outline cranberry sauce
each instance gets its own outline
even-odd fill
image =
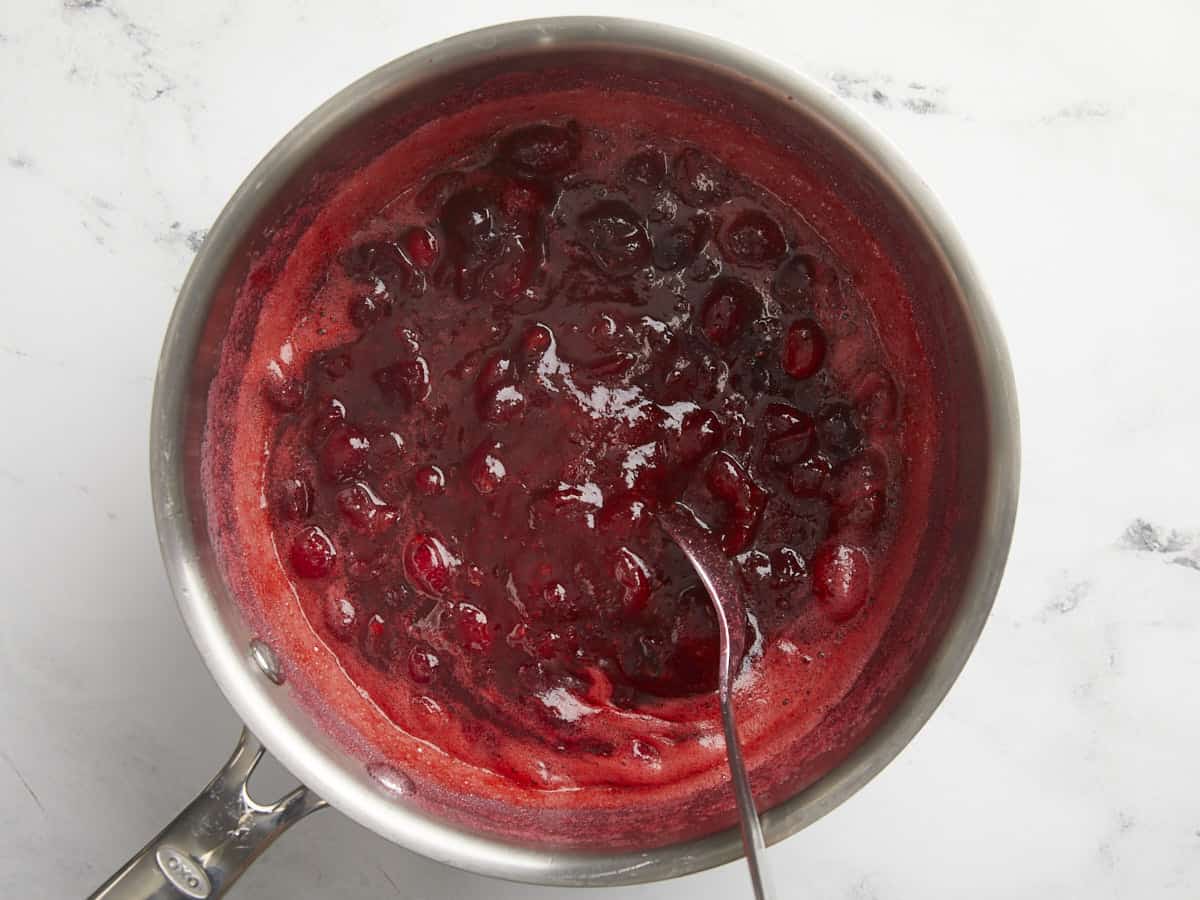
[[[658,509],[680,500],[714,535],[744,581],[749,608],[748,658],[736,686],[740,728],[759,791],[776,799],[831,759],[875,706],[872,661],[898,609],[925,521],[933,427],[928,370],[896,272],[862,225],[795,156],[732,124],[664,99],[586,89],[515,97],[475,105],[408,137],[340,185],[305,222],[286,258],[252,271],[239,303],[249,337],[228,344],[210,407],[206,489],[224,569],[252,624],[277,647],[294,691],[353,753],[403,770],[436,812],[493,832],[562,845],[647,846],[729,825],[733,816],[715,694],[718,642],[714,617],[693,569],[655,521]]]
[[[899,486],[887,463],[899,401],[894,379],[878,366],[849,389],[828,370],[839,339],[814,320],[814,307],[844,303],[847,281],[816,235],[797,216],[700,148],[660,140],[632,148],[575,120],[519,126],[418,186],[333,259],[316,309],[348,339],[318,353],[294,376],[268,372],[262,391],[279,416],[268,486],[275,540],[317,631],[342,656],[354,656],[464,717],[494,717],[480,685],[527,709],[520,721],[553,747],[569,741],[573,721],[561,705],[586,700],[639,710],[664,699],[714,690],[718,643],[713,613],[694,572],[654,521],[657,507],[680,499],[713,531],[745,579],[754,641],[771,641],[798,621],[829,628],[853,618],[870,596],[870,566]],[[853,352],[874,357],[877,349],[860,339]]]

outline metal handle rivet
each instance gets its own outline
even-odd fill
[[[277,656],[270,646],[257,637],[250,641],[250,654],[252,659],[257,666],[274,684],[279,685],[285,681]]]

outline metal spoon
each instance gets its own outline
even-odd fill
[[[676,503],[659,512],[658,520],[691,562],[708,594],[716,614],[720,636],[720,656],[718,682],[718,693],[728,760],[740,823],[745,856],[750,872],[756,900],[770,900],[772,895],[765,871],[765,843],[737,731],[732,698],[734,680],[745,654],[746,612],[741,587],[728,558],[710,532],[700,524],[686,506]]]

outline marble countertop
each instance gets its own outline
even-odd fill
[[[379,64],[441,36],[500,20],[571,11],[643,16],[707,31],[777,57],[825,82],[891,136],[940,194],[974,253],[1009,338],[1021,399],[1024,445],[1022,502],[1008,572],[982,641],[942,709],[894,764],[843,807],[768,853],[786,897],[882,900],[1036,897],[1194,898],[1200,895],[1200,382],[1196,374],[1200,316],[1200,80],[1194,58],[1200,8],[1187,0],[1121,4],[1063,2],[817,4],[627,0],[601,4],[235,0],[173,5],[143,0],[32,0],[7,4],[0,22],[0,252],[6,281],[0,325],[0,582],[7,585],[0,620],[0,896],[44,898],[86,895],[192,797],[231,748],[239,725],[202,666],[177,615],[157,553],[146,468],[148,414],[156,357],[176,292],[207,227],[245,174],[283,133],[328,95]],[[243,878],[235,897],[548,898],[564,892],[509,885],[450,870],[385,842],[335,813],[320,814],[287,835]],[[671,883],[588,894],[604,899],[748,896],[740,863]]]

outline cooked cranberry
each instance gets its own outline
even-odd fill
[[[676,193],[687,203],[696,207],[706,207],[718,205],[731,196],[731,177],[724,165],[707,153],[697,148],[686,148],[677,155],[673,164],[673,182]]]
[[[382,532],[395,523],[398,513],[396,508],[385,502],[364,482],[356,482],[338,492],[337,497],[338,508],[347,521],[356,529],[375,534]]]
[[[767,492],[753,480],[743,467],[728,453],[720,452],[714,458],[707,471],[707,484],[712,493],[724,501],[729,507],[728,521],[720,538],[724,550],[731,555],[741,552],[751,542],[767,500]]]
[[[418,645],[410,651],[408,661],[408,671],[413,681],[419,684],[429,684],[433,679],[440,664],[439,658],[432,650]]]
[[[849,406],[843,403],[834,403],[822,409],[817,419],[818,433],[824,445],[843,453],[850,452],[857,448],[861,441],[861,432],[855,420],[855,415]]]
[[[273,365],[263,383],[263,392],[270,405],[280,412],[294,412],[302,406],[304,401],[306,392],[304,383],[296,378],[284,375],[277,365]]]
[[[762,424],[767,434],[763,450],[765,461],[776,468],[788,469],[809,457],[816,449],[817,438],[812,418],[789,405],[776,403],[768,406],[763,415]]]
[[[351,639],[359,619],[359,609],[353,600],[341,593],[332,593],[325,596],[324,613],[325,621],[330,631],[338,640],[347,641]]]
[[[549,201],[545,191],[535,181],[520,179],[510,179],[504,183],[500,196],[500,206],[506,216],[518,222],[526,224],[539,213],[544,211]]]
[[[620,547],[613,564],[613,578],[622,591],[621,601],[623,609],[629,614],[638,613],[644,609],[650,597],[651,585],[651,574],[648,565],[635,553],[627,547]]]
[[[368,661],[382,668],[386,663],[391,651],[391,638],[387,624],[382,615],[375,613],[367,621],[362,636],[361,643],[363,652]]]
[[[385,397],[406,407],[424,400],[429,396],[431,389],[431,378],[428,363],[421,355],[411,359],[402,360],[372,373],[372,378],[379,387]]]
[[[656,229],[653,238],[653,262],[656,268],[666,271],[674,271],[685,268],[694,262],[709,240],[710,230],[710,221],[706,215],[699,214],[690,218],[686,223],[671,225],[665,228]]]
[[[362,429],[351,425],[340,425],[333,430],[323,444],[319,456],[322,473],[327,479],[336,482],[349,482],[361,477],[367,470],[371,445],[370,439]]]
[[[806,254],[799,254],[789,259],[778,269],[772,284],[772,293],[785,307],[799,308],[807,304],[810,298],[810,290],[817,277],[818,264],[815,258]]]
[[[526,399],[524,394],[516,385],[506,384],[495,388],[483,395],[479,402],[479,411],[482,418],[492,422],[506,422],[520,417],[526,406]]]
[[[826,616],[835,622],[842,622],[854,617],[864,605],[870,590],[870,564],[863,550],[854,546],[838,543],[827,543],[818,550],[812,561],[812,588],[819,607]]]
[[[808,379],[819,370],[824,360],[826,351],[826,339],[819,325],[811,319],[803,319],[792,324],[787,331],[783,344],[781,363],[785,372],[797,379]]]
[[[527,329],[521,340],[521,348],[527,360],[537,361],[550,349],[554,342],[553,332],[543,324],[534,324]]]
[[[896,421],[899,405],[898,393],[893,378],[884,371],[874,370],[865,374],[859,382],[854,393],[856,405],[862,417],[862,421],[867,427],[882,430],[889,429]]]
[[[279,516],[286,520],[302,520],[308,517],[312,509],[313,492],[311,486],[306,478],[300,475],[282,480],[277,484],[275,494],[275,508]]]
[[[462,646],[473,651],[485,651],[490,647],[492,637],[488,627],[488,618],[482,610],[472,604],[460,601],[455,607],[454,620],[457,627],[457,637]]]
[[[806,460],[791,469],[788,479],[788,486],[792,493],[799,497],[805,498],[826,497],[831,491],[830,479],[832,470],[828,461],[818,456]]]
[[[402,436],[397,431],[384,429],[369,433],[370,445],[368,457],[368,468],[372,471],[386,475],[394,471],[403,458],[405,447],[405,442]]]
[[[757,291],[749,284],[739,279],[724,277],[715,282],[705,298],[701,321],[704,332],[715,345],[726,346],[732,342],[756,313],[761,301]]]
[[[378,282],[396,295],[408,286],[411,275],[411,266],[397,245],[387,241],[373,241],[356,246],[345,255],[343,263],[348,273],[357,279]]]
[[[774,264],[787,252],[787,241],[782,229],[774,219],[760,210],[749,209],[739,212],[723,229],[720,241],[722,252],[728,260],[737,264],[754,267]]]
[[[323,578],[331,572],[336,556],[336,551],[332,541],[319,526],[308,526],[300,531],[294,539],[289,554],[290,565],[299,577],[309,579]]]
[[[587,246],[598,265],[611,275],[626,275],[649,264],[651,252],[650,241],[640,217],[629,205],[620,201],[606,200],[597,204],[581,216],[579,222],[583,243]]]
[[[624,176],[627,181],[651,188],[658,188],[665,179],[667,166],[665,154],[660,150],[653,148],[644,148],[636,153],[627,160],[623,169]]]
[[[336,398],[327,398],[318,403],[314,411],[311,432],[311,438],[313,449],[318,450],[327,437],[344,424],[346,419],[346,410],[342,401]]]
[[[518,169],[539,175],[546,175],[560,172],[570,167],[579,154],[580,148],[579,128],[573,121],[564,126],[537,124],[516,129],[503,138],[498,147],[497,157],[513,165]]]
[[[886,459],[878,452],[871,449],[850,458],[838,466],[834,473],[835,481],[835,501],[840,505],[848,505],[870,494],[885,490],[888,474]]]
[[[438,258],[439,250],[438,241],[435,235],[427,228],[412,228],[404,235],[404,247],[408,257],[414,265],[423,270],[432,269]]]
[[[720,420],[711,410],[697,409],[684,414],[678,434],[669,439],[668,447],[672,462],[677,465],[686,466],[696,462],[720,445],[723,431]]]
[[[456,562],[439,537],[427,533],[419,533],[411,537],[405,548],[403,561],[406,575],[414,588],[425,595],[436,598],[445,594],[450,587]]]
[[[418,466],[413,475],[414,487],[418,492],[427,496],[437,496],[445,493],[446,481],[444,471],[439,467],[434,465]]]
[[[502,445],[497,442],[489,441],[479,447],[472,456],[469,464],[468,477],[477,492],[484,495],[492,493],[500,487],[507,474],[507,469],[502,458]]]
[[[500,249],[503,236],[495,195],[483,188],[474,186],[451,197],[442,208],[441,223],[446,233],[450,251],[461,260],[468,261],[493,255]]]

